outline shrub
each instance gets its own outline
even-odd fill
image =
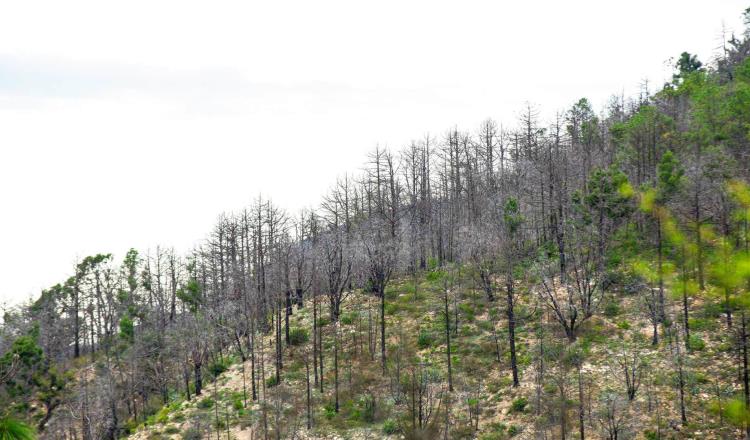
[[[710,302],[705,304],[703,308],[697,312],[698,314],[705,318],[713,319],[717,318],[721,316],[725,313],[725,306],[723,302]]]
[[[513,400],[511,406],[511,411],[516,412],[524,412],[525,409],[528,404],[528,400],[524,397],[520,397],[518,398]]]
[[[215,403],[213,399],[209,397],[206,397],[199,401],[197,405],[198,408],[205,409],[212,408],[214,404]]]
[[[714,320],[706,318],[689,318],[689,326],[691,330],[705,331],[710,330],[714,330],[716,327],[716,323]]]
[[[626,320],[624,320],[617,323],[617,327],[623,330],[629,330],[631,327],[630,323]]]
[[[695,383],[702,384],[706,384],[710,382],[708,376],[703,372],[697,371],[693,373],[693,380]]]
[[[387,303],[385,306],[385,311],[386,315],[391,315],[395,314],[398,310],[398,305],[394,303]]]
[[[135,420],[131,419],[127,421],[126,421],[124,425],[123,430],[125,434],[131,434],[135,432],[137,428],[137,424]]]
[[[511,425],[508,429],[508,433],[510,436],[514,436],[518,434],[522,431],[522,428],[520,426],[516,425]]]
[[[168,422],[169,418],[169,408],[167,407],[163,407],[156,415],[155,419],[156,423],[163,424]]]
[[[3,438],[25,440],[32,440],[36,438],[34,429],[30,426],[18,420],[7,417],[0,420],[0,437]]]
[[[473,322],[475,319],[475,312],[474,308],[469,304],[463,303],[458,306],[461,313],[465,320],[469,322]]]
[[[289,339],[291,345],[300,345],[306,343],[309,339],[309,334],[307,330],[303,328],[290,328]]]
[[[700,351],[704,349],[705,347],[705,343],[702,338],[696,335],[691,335],[688,341],[688,346],[691,350]]]
[[[194,427],[189,428],[183,432],[182,437],[183,440],[200,440],[203,438],[202,434],[198,429]]]
[[[523,366],[527,366],[531,365],[532,361],[532,355],[526,352],[522,352],[518,354],[518,365]]]
[[[357,314],[356,312],[352,312],[350,313],[346,313],[341,316],[340,319],[341,324],[345,325],[349,325],[353,324],[358,315]]]
[[[724,342],[717,345],[716,346],[716,350],[720,352],[730,352],[734,349],[734,345],[730,343]]]
[[[604,309],[604,315],[611,318],[616,316],[620,314],[621,310],[620,306],[617,302],[613,301],[607,303]]]
[[[266,379],[266,386],[270,388],[275,386],[279,383],[277,379],[276,375],[273,375]]]
[[[299,370],[294,370],[293,372],[290,368],[290,370],[283,374],[283,379],[287,381],[303,381],[305,378],[305,374],[303,371]]]
[[[387,287],[385,291],[385,298],[388,300],[393,300],[398,298],[399,297],[399,293],[397,289],[393,287]]]
[[[336,416],[335,408],[334,404],[333,404],[329,402],[325,405],[324,406],[324,414],[326,418],[326,419],[331,420]]]
[[[431,346],[433,342],[433,338],[431,334],[427,331],[423,329],[421,329],[418,336],[418,340],[417,342],[420,349],[424,349],[429,347]]]
[[[219,375],[228,370],[229,366],[229,361],[226,357],[222,360],[218,360],[210,365],[209,368],[210,373],[215,377],[219,376]]]
[[[152,426],[156,424],[163,424],[168,422],[169,418],[169,411],[167,407],[163,407],[157,412],[148,417],[145,422],[146,425]]]
[[[501,422],[494,422],[489,424],[490,431],[486,433],[479,438],[482,440],[502,440],[506,439],[506,425]]]
[[[429,270],[433,270],[437,268],[439,264],[439,263],[438,259],[434,257],[430,257],[429,259],[428,257],[427,265]]]
[[[174,426],[170,426],[166,428],[164,432],[166,434],[177,434],[181,431],[180,430],[178,427]]]
[[[435,270],[431,270],[427,273],[426,278],[428,281],[433,283],[439,281],[443,278],[445,272],[438,270],[433,269]]]
[[[389,419],[384,422],[383,427],[383,433],[387,435],[397,434],[400,430],[398,425],[397,422],[391,419]]]
[[[482,321],[477,324],[479,328],[480,329],[486,332],[491,332],[494,328],[494,322],[492,321]]]
[[[364,422],[368,423],[372,423],[375,419],[375,401],[373,396],[364,396],[359,400],[358,405],[359,419]]]

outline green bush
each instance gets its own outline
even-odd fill
[[[518,354],[518,364],[519,366],[523,366],[525,367],[531,365],[532,361],[532,357],[530,353],[524,352],[522,352]]]
[[[473,306],[469,304],[465,303],[463,303],[458,305],[459,309],[461,312],[461,314],[465,320],[469,322],[473,322],[475,319],[475,310]]]
[[[221,359],[223,360],[218,360],[210,365],[209,368],[210,373],[215,377],[219,376],[221,374],[229,369],[230,362],[228,358]]]
[[[197,405],[198,408],[205,409],[212,408],[214,404],[215,403],[213,399],[209,397],[206,397],[199,401]]]
[[[418,336],[418,341],[417,341],[419,349],[424,349],[430,347],[433,343],[433,338],[431,334],[427,331],[423,329],[421,329]]]
[[[629,330],[631,327],[630,323],[626,320],[624,320],[617,323],[617,327],[623,330]]]
[[[352,325],[355,321],[358,316],[359,315],[355,312],[350,312],[352,313],[346,313],[341,315],[340,320],[341,324],[346,325]]]
[[[162,407],[161,409],[147,418],[145,422],[146,425],[151,426],[158,424],[166,424],[169,420],[169,411],[167,407]]]
[[[357,404],[359,415],[359,419],[364,422],[368,423],[372,423],[375,419],[375,407],[376,409],[375,401],[373,396],[365,396],[360,398]]]
[[[427,273],[426,277],[427,281],[433,283],[441,280],[445,274],[443,271],[437,270],[431,270]]]
[[[700,310],[699,308],[698,314],[705,318],[714,319],[719,317],[725,314],[725,304],[722,300],[721,302],[709,302],[704,305]]]
[[[124,430],[124,434],[131,434],[135,432],[137,428],[137,422],[133,419],[129,419],[129,420],[125,422],[123,429]]]
[[[716,323],[713,319],[705,318],[689,318],[688,322],[691,330],[706,331],[713,330],[717,327]]]
[[[520,426],[516,425],[511,425],[508,429],[508,433],[510,436],[514,436],[518,434],[522,431],[522,428]]]
[[[164,432],[166,434],[177,434],[181,431],[180,430],[178,427],[174,426],[170,426],[166,428]]]
[[[401,430],[400,429],[397,422],[391,419],[387,419],[383,424],[383,428],[382,429],[384,434],[388,435],[392,435],[397,433]]]
[[[696,371],[692,374],[692,381],[699,384],[703,384],[704,385],[709,383],[710,381],[708,377],[704,372]]]
[[[31,440],[36,439],[35,429],[25,423],[10,417],[6,417],[1,419],[0,420],[0,438],[4,439],[8,439]]]
[[[226,427],[226,423],[224,419],[223,418],[217,419],[219,420],[214,419],[213,424],[214,428],[218,431],[219,430],[224,430]]]
[[[279,382],[278,381],[276,375],[273,375],[266,379],[266,386],[270,388],[274,387],[274,386],[278,385]]]
[[[433,270],[437,268],[439,264],[439,263],[438,259],[434,257],[430,257],[429,259],[428,257],[427,265],[429,270]]]
[[[394,287],[387,287],[385,291],[385,296],[386,300],[393,300],[398,298],[399,296],[399,291]]]
[[[688,346],[691,350],[700,351],[704,349],[706,345],[702,338],[696,335],[691,335],[688,341]]]
[[[163,424],[168,422],[169,418],[169,408],[167,407],[163,407],[156,415],[155,419],[156,423]]]
[[[309,334],[307,330],[303,328],[291,328],[289,334],[290,344],[295,346],[305,344],[309,339]]]
[[[329,403],[325,404],[324,407],[324,415],[328,420],[332,420],[336,415],[335,408],[334,404],[329,402]]]
[[[477,327],[478,326],[480,330],[487,332],[492,332],[494,328],[495,325],[493,321],[481,321],[477,323]],[[442,326],[445,327],[445,325]]]
[[[506,425],[501,422],[494,422],[489,424],[490,431],[484,434],[480,438],[480,440],[504,440],[507,438],[506,433]]]
[[[609,301],[605,306],[604,311],[604,315],[611,318],[616,316],[620,314],[621,312],[620,304],[614,301]]]
[[[511,406],[511,411],[516,412],[524,412],[528,403],[528,399],[524,397],[520,397],[518,398],[513,400]]]
[[[202,434],[198,429],[194,427],[190,427],[182,433],[182,439],[185,440],[200,440],[203,438]]]

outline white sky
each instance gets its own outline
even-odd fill
[[[706,61],[720,44],[721,24],[740,32],[744,1],[513,1],[349,1],[89,1],[4,1],[0,7],[0,302],[18,303],[70,275],[76,258],[99,252],[114,252],[119,260],[130,246],[143,250],[158,244],[186,250],[207,234],[220,212],[240,209],[261,192],[290,210],[316,204],[337,175],[360,168],[366,153],[379,143],[396,149],[428,132],[437,136],[453,125],[472,130],[489,116],[511,126],[526,100],[541,105],[547,114],[564,109],[580,97],[588,97],[599,111],[611,94],[634,94],[643,78],[658,86],[671,74],[666,61],[686,49]]]

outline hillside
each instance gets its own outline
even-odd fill
[[[204,239],[184,255],[171,248],[131,249],[122,257],[103,252],[77,260],[68,276],[43,291],[33,302],[6,309],[0,327],[0,438],[81,440],[349,438],[438,439],[750,439],[750,364],[748,354],[748,316],[750,312],[750,27],[725,41],[721,55],[707,64],[685,51],[675,60],[673,77],[653,93],[645,88],[637,97],[616,96],[599,112],[583,97],[550,121],[541,120],[539,108],[528,103],[512,126],[487,119],[472,130],[450,129],[440,136],[423,136],[397,151],[376,146],[356,173],[340,176],[315,207],[291,213],[262,196],[240,211],[222,213]],[[750,26],[750,8],[743,15]]]
[[[488,302],[470,274],[452,279],[449,291],[453,393],[442,379],[447,369],[444,308],[444,282],[433,274],[419,276],[415,295],[414,279],[398,279],[386,293],[386,306],[389,352],[401,386],[379,374],[382,366],[370,343],[377,337],[376,299],[357,290],[344,305],[338,337],[340,411],[335,410],[334,326],[323,318],[323,345],[326,349],[323,392],[311,382],[311,430],[307,430],[306,366],[313,370],[309,342],[294,342],[286,351],[282,385],[273,386],[273,337],[258,354],[257,371],[265,371],[266,387],[254,403],[250,390],[250,359],[243,365],[235,355],[225,360],[228,369],[198,397],[188,402],[179,397],[139,427],[130,439],[211,438],[219,427],[221,439],[276,438],[277,431],[281,438],[401,438],[414,436],[422,410],[425,428],[419,436],[423,438],[443,438],[448,422],[448,438],[518,439],[533,438],[540,428],[558,439],[561,402],[573,410],[578,404],[579,373],[583,388],[584,416],[592,429],[588,438],[604,438],[607,423],[619,423],[620,438],[733,438],[733,430],[725,425],[715,407],[728,397],[713,378],[731,380],[732,354],[726,327],[716,309],[704,304],[694,304],[694,347],[691,351],[688,399],[691,423],[681,427],[670,342],[651,347],[651,324],[644,318],[635,295],[612,288],[603,314],[587,323],[575,345],[581,356],[580,370],[562,355],[572,349],[555,343],[543,347],[539,336],[549,333],[564,337],[549,316],[532,316],[540,312],[539,296],[524,286],[519,297],[517,338],[521,385],[513,388],[502,302]],[[628,396],[623,366],[631,361],[637,383],[632,402],[613,401],[612,414],[602,411],[595,397],[610,392],[616,397]],[[312,310],[308,307],[295,310],[290,323],[292,330],[312,328]],[[647,427],[661,427],[659,433]]]

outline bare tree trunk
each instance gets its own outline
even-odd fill
[[[337,329],[338,323],[334,323],[335,326],[334,331],[334,369],[335,391],[335,412],[338,413],[339,411],[339,379],[338,356],[339,346],[338,327]]]
[[[201,362],[196,362],[194,365],[194,373],[195,377],[194,381],[195,383],[195,392],[196,396],[200,396],[202,393],[202,373],[201,369],[202,365]]]
[[[306,413],[307,417],[307,428],[309,431],[312,427],[311,397],[310,369],[309,354],[305,351],[305,357],[306,379],[306,405],[307,409]]]
[[[383,374],[387,373],[386,372],[386,348],[385,325],[385,295],[384,286],[381,286],[380,299],[381,299],[380,303],[381,321],[380,325],[381,329],[381,353]]]
[[[584,399],[584,391],[583,384],[582,371],[581,367],[582,362],[577,362],[578,376],[578,390],[579,406],[578,410],[579,416],[579,424],[580,440],[585,440],[585,422]]]
[[[315,387],[318,387],[318,325],[318,316],[317,312],[318,308],[317,301],[317,296],[315,292],[313,292],[313,342],[313,357],[314,379]]]
[[[452,368],[451,359],[451,352],[450,329],[450,317],[448,303],[448,292],[447,281],[444,281],[444,304],[445,324],[447,352],[447,360],[448,382],[449,392],[453,392]]]
[[[514,289],[512,275],[509,273],[507,283],[507,304],[508,326],[508,339],[510,350],[513,387],[519,387],[519,380],[517,362],[517,358],[515,342],[515,322],[514,299]]]

